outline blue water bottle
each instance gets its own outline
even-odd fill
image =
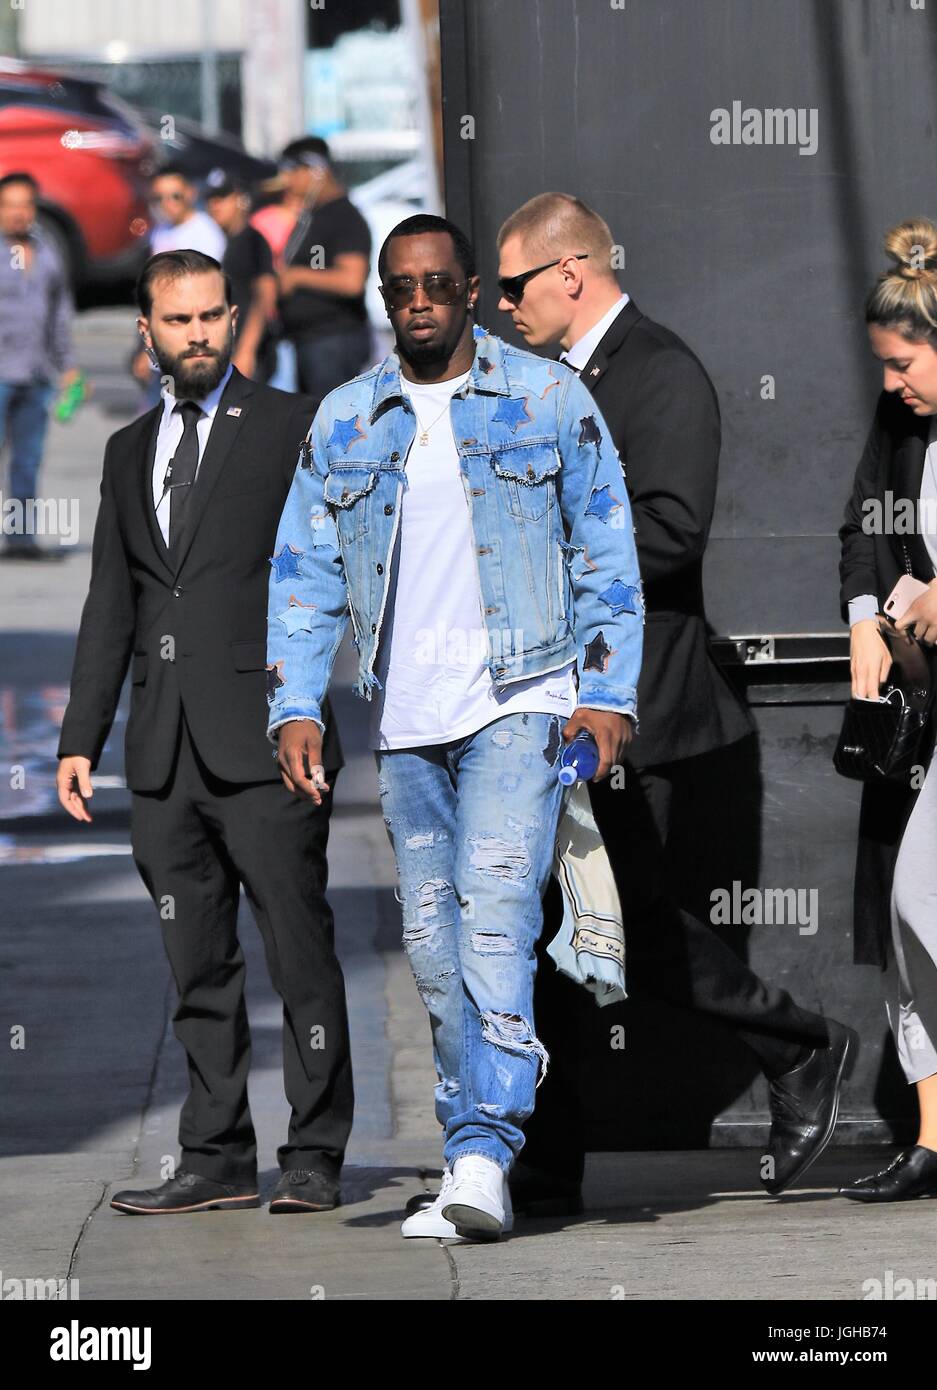
[[[599,754],[595,738],[590,732],[581,731],[565,746],[561,755],[558,779],[565,786],[571,786],[579,779],[587,781],[593,777],[599,764]]]

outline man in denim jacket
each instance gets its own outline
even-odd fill
[[[531,1025],[534,947],[542,927],[541,898],[550,870],[562,791],[557,775],[563,741],[588,730],[598,743],[600,779],[623,757],[635,719],[644,609],[628,499],[615,446],[588,392],[574,373],[473,327],[471,315],[478,293],[472,248],[460,230],[443,219],[421,214],[396,226],[381,251],[382,291],[398,349],[371,370],[327,395],[318,411],[282,515],[272,563],[268,628],[269,731],[287,787],[317,799],[321,785],[322,703],[349,614],[359,657],[357,692],[370,701],[382,807],[397,862],[406,949],[431,1022],[437,1074],[436,1115],[445,1130],[446,1167],[439,1199],[404,1222],[403,1234],[493,1240],[511,1223],[504,1176],[521,1148],[538,1078],[549,1060]]]

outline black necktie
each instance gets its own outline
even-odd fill
[[[169,549],[176,547],[183,532],[185,518],[199,462],[199,449],[197,433],[197,423],[204,413],[198,405],[190,400],[174,405],[174,412],[181,415],[183,422],[183,433],[167,471],[164,487],[170,489]]]
[[[561,356],[558,360],[567,367],[578,375],[581,375],[581,369],[574,366],[565,356]]]

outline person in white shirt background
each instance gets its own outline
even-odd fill
[[[150,234],[150,254],[189,249],[202,252],[220,263],[224,256],[227,238],[217,223],[208,213],[197,209],[198,190],[190,178],[180,169],[167,165],[158,171],[151,181],[149,198],[155,221]],[[159,402],[162,380],[154,369],[152,357],[142,346],[136,353],[131,364],[132,373],[144,388],[142,408],[148,409]]]

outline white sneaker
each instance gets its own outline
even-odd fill
[[[452,1187],[453,1179],[451,1171],[446,1167],[443,1172],[440,1191],[433,1203],[410,1216],[401,1224],[401,1233],[404,1238],[420,1237],[429,1238],[447,1238],[458,1239],[458,1233],[453,1223],[445,1219],[442,1213],[443,1202],[447,1200]]]
[[[461,1237],[452,1222],[447,1220],[442,1213],[443,1201],[448,1201],[453,1182],[452,1172],[446,1167],[443,1172],[440,1191],[435,1200],[405,1220],[401,1226],[401,1234],[406,1238],[418,1237],[451,1239],[457,1243],[466,1243],[467,1238]],[[513,1231],[514,1219],[507,1174],[504,1174],[502,1199],[504,1214],[502,1234]]]
[[[472,1154],[456,1160],[453,1167],[451,1186],[441,1204],[441,1215],[450,1222],[461,1237],[478,1240],[496,1240],[507,1227],[506,1223],[510,1210],[507,1176],[498,1164],[480,1155]]]

